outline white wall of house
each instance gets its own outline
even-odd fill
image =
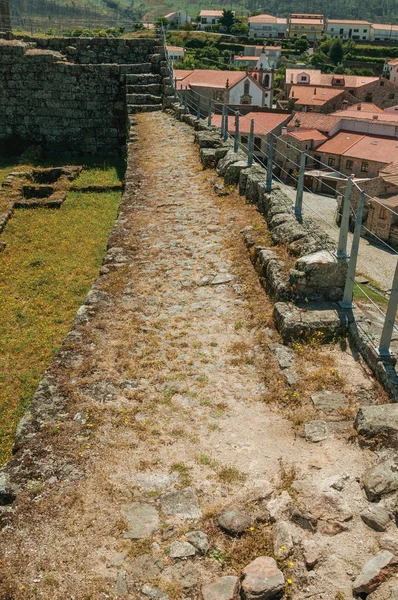
[[[287,37],[287,22],[279,23],[260,23],[256,22],[252,23],[249,22],[249,35],[256,38],[260,39],[269,38],[283,38]]]
[[[398,41],[398,26],[394,25],[381,27],[378,27],[378,24],[372,24],[371,28],[370,41],[384,41],[389,40]]]
[[[387,62],[384,68],[385,74],[388,79],[394,83],[398,84],[398,64],[393,65],[389,65]]]
[[[338,23],[334,22],[328,22],[326,28],[326,33],[327,37],[332,38],[339,38],[345,40],[351,39],[356,40],[366,41],[370,40],[371,24],[360,24],[350,23],[350,24],[342,22]]]
[[[251,97],[251,103],[260,106],[266,106],[271,107],[272,102],[272,98],[270,93],[268,91],[268,96],[265,100],[265,103],[263,98],[264,94],[263,89],[249,78],[245,78],[237,84],[230,89],[229,96],[229,104],[242,104],[241,99],[245,94],[245,82],[249,82],[249,94]]]
[[[175,11],[177,12],[173,13],[169,16],[165,17],[169,23],[178,26],[184,25],[185,23],[190,22],[192,21],[191,17],[188,15],[186,11]]]

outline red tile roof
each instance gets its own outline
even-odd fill
[[[198,69],[190,71],[188,70],[174,69],[174,76],[177,80],[177,88],[180,89],[186,86],[205,87],[224,89],[226,88],[228,82],[229,87],[232,87],[247,76],[244,71],[231,71]]]
[[[306,141],[310,140],[319,141],[325,141],[329,138],[316,129],[311,129],[307,130],[303,129],[288,132],[288,136],[289,135],[301,141]]]
[[[262,14],[260,15],[254,16],[249,18],[249,23],[270,23],[270,22],[274,23],[277,21],[277,17],[274,16],[269,14]]]
[[[209,10],[205,9],[200,11],[200,16],[207,17],[207,16],[212,17],[219,17],[223,15],[223,10]]]
[[[254,121],[254,133],[257,135],[266,135],[271,131],[282,125],[290,118],[290,114],[251,111],[246,115],[240,117],[240,133],[249,134],[250,130],[250,123],[252,118]],[[222,116],[217,114],[213,116],[212,124],[221,127],[221,122]],[[235,128],[233,116],[229,116],[228,129],[231,133],[234,132]]]
[[[309,75],[310,79],[310,84],[300,83],[301,86],[318,85],[325,87],[342,88],[342,87],[349,88],[357,88],[362,86],[379,80],[379,77],[375,76],[356,76],[350,75],[328,74],[323,73],[319,70],[315,69],[287,69],[286,71],[285,80],[287,84],[293,83],[294,84],[298,84],[297,77],[302,74]],[[345,81],[341,86],[333,85],[333,81],[336,81],[337,79],[341,79]]]
[[[335,19],[328,19],[327,23],[340,24],[348,24],[367,25],[371,25],[371,22],[367,21],[359,20],[353,20]]]
[[[332,154],[343,155],[346,157],[372,161],[388,164],[394,161],[398,161],[398,142],[397,138],[389,138],[374,136],[357,134],[349,132],[341,131],[334,136],[319,147],[317,151]]]
[[[297,119],[300,123],[300,129],[316,129],[321,132],[328,134],[331,129],[339,123],[340,118],[328,114],[314,113],[293,112],[293,117],[288,127],[289,131],[291,128],[291,126],[295,125]]]
[[[321,106],[331,99],[336,97],[345,92],[341,89],[334,89],[329,87],[293,85],[290,90],[289,97],[291,99],[295,99],[297,104],[301,105],[316,106]]]
[[[354,110],[349,111],[347,110],[340,110],[332,113],[332,115],[340,118],[346,118],[352,120],[357,120],[373,122],[377,121],[378,122],[386,124],[391,124],[398,125],[398,114],[381,112],[370,112]]]

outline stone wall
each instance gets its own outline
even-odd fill
[[[154,49],[155,40],[140,40],[55,38],[38,40],[34,43],[0,40],[0,145],[9,150],[14,144],[18,150],[30,145],[39,143],[48,152],[79,152],[87,154],[108,154],[122,151],[126,141],[126,95],[125,76],[129,64],[149,61]]]

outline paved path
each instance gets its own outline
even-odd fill
[[[294,357],[301,384],[290,389],[268,345],[279,340],[272,326],[272,306],[260,285],[238,231],[261,217],[236,194],[220,199],[213,192],[214,172],[201,170],[191,128],[161,113],[138,115],[138,142],[130,156],[125,195],[95,297],[99,303],[87,323],[83,312],[60,366],[53,369],[68,397],[68,407],[57,426],[44,427],[39,439],[41,470],[30,473],[32,484],[16,503],[14,513],[5,513],[10,525],[0,535],[0,590],[14,598],[76,599],[143,598],[199,599],[201,585],[227,573],[240,576],[242,567],[260,554],[278,555],[285,543],[272,541],[268,501],[274,485],[273,504],[277,519],[289,519],[293,496],[301,507],[311,509],[314,500],[321,501],[322,488],[344,475],[339,493],[332,491],[336,506],[323,508],[338,517],[354,511],[356,516],[334,536],[317,534],[316,545],[322,558],[314,578],[307,574],[299,543],[291,561],[282,564],[295,600],[311,597],[330,600],[339,591],[344,595],[352,583],[346,569],[358,570],[377,544],[377,537],[356,515],[365,502],[357,479],[373,458],[345,440],[352,419],[332,412],[329,437],[318,446],[302,437],[303,422],[317,417],[308,395],[327,386],[345,392],[351,401],[373,394],[373,381],[348,351],[330,347]],[[253,526],[240,538],[228,537],[215,525],[214,518],[222,507],[238,505],[251,515]],[[209,535],[209,557],[197,554],[183,561],[170,557],[173,542],[186,540],[185,533],[199,529]],[[291,534],[300,541],[313,535],[290,523]],[[153,592],[149,586],[160,585],[168,596]],[[31,464],[26,454],[26,470]]]

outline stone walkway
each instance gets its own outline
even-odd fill
[[[259,218],[234,191],[228,198],[216,196],[212,183],[214,173],[202,171],[191,128],[162,113],[137,116],[137,141],[130,155],[126,191],[99,282],[86,309],[81,311],[61,365],[53,369],[68,397],[68,406],[56,425],[42,427],[40,453],[42,469],[31,472],[31,485],[2,516],[8,525],[0,534],[0,591],[12,598],[76,599],[105,598],[204,600],[235,598],[241,571],[258,556],[270,557],[244,570],[243,597],[272,598],[284,585],[286,598],[352,599],[352,581],[382,542],[381,535],[365,525],[358,515],[367,505],[358,478],[375,459],[373,454],[347,441],[358,402],[376,402],[378,388],[350,350],[337,347],[294,352],[282,347],[272,325],[272,307],[256,277],[238,231]],[[255,572],[264,570],[275,575],[273,595],[255,595]],[[289,387],[286,378],[296,377],[297,386]],[[322,396],[325,387],[339,394]],[[24,455],[29,469],[29,448]],[[302,433],[308,420],[307,439]]]

